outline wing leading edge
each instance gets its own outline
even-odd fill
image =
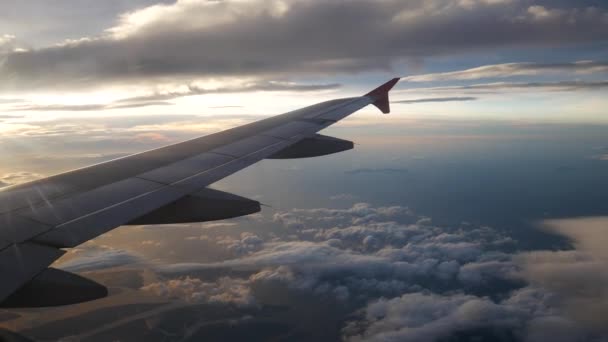
[[[30,297],[26,303],[19,303],[18,299],[27,297],[12,295],[26,288],[35,288],[42,298],[50,298],[43,291],[55,291],[61,283],[72,288],[92,288],[90,284],[68,274],[53,271],[48,267],[64,253],[63,249],[74,247],[121,225],[143,223],[147,224],[214,220],[245,215],[261,210],[258,202],[209,189],[208,186],[263,159],[281,159],[311,157],[329,154],[351,149],[352,142],[316,134],[318,132],[366,106],[372,104],[386,114],[390,111],[388,93],[400,79],[395,78],[363,96],[327,101],[291,112],[199,138],[57,175],[44,179],[0,190],[0,274],[5,281],[0,282],[0,306],[35,306]],[[40,306],[49,305],[49,300],[41,300]],[[104,291],[95,290],[91,293],[103,295]],[[71,298],[64,303],[70,304],[77,300]],[[53,285],[45,287],[50,278]],[[91,294],[85,300],[96,299]],[[51,300],[54,305],[62,304]]]

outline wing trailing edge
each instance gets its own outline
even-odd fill
[[[126,224],[129,225],[147,225],[170,224],[203,222],[220,220],[238,217],[253,214],[261,211],[260,202],[236,195],[208,188],[206,188],[198,192],[184,197],[174,202],[159,208]]]
[[[267,159],[294,159],[316,157],[337,153],[352,149],[354,146],[353,142],[320,134],[316,134],[312,137],[306,138],[297,143],[286,148],[268,157]]]
[[[34,308],[60,306],[81,303],[107,297],[108,291],[106,287],[89,279],[83,277],[73,273],[49,267],[43,271],[0,303],[0,308]]]

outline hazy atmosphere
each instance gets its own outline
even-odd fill
[[[264,203],[261,213],[230,220],[190,224],[121,227],[69,251],[54,266],[86,276],[110,287],[110,296],[96,301],[57,308],[0,310],[0,327],[38,341],[226,341],[608,341],[608,115],[608,2],[597,0],[380,0],[376,1],[142,0],[3,0],[0,8],[0,186],[9,186],[219,131],[326,100],[363,94],[394,77],[403,77],[391,93],[392,114],[384,115],[371,105],[321,133],[356,142],[353,150],[320,158],[291,160],[265,160],[212,185],[217,188]]]

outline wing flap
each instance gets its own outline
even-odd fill
[[[36,222],[29,219],[17,216],[9,213],[0,215],[0,250],[16,243],[24,242],[28,240],[32,237],[52,229],[53,225],[47,225],[40,222]]]
[[[354,146],[353,142],[332,137],[317,134],[313,136],[305,138],[294,144],[287,147],[268,157],[268,159],[291,159],[317,157],[337,153],[352,149]]]
[[[80,276],[76,274],[53,268],[46,268],[39,274],[0,303],[0,307],[5,308],[34,308],[74,304],[99,299],[107,296],[108,292],[106,287],[89,279]]]
[[[243,216],[259,212],[261,209],[259,202],[236,195],[212,189],[207,188],[195,193],[184,197],[174,202],[153,211],[128,223],[130,225],[141,225],[164,224],[187,223],[214,221]]]
[[[52,247],[26,242],[27,243],[15,244],[0,251],[0,273],[2,276],[0,283],[0,303],[18,289],[25,283],[27,283],[65,253],[65,251]]]

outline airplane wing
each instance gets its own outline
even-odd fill
[[[0,307],[35,307],[71,304],[103,297],[107,294],[105,287],[85,278],[49,266],[65,253],[64,249],[74,247],[122,225],[137,224],[160,224],[209,221],[246,215],[260,211],[260,203],[235,195],[207,188],[211,184],[220,180],[263,159],[282,159],[311,157],[335,153],[353,148],[353,142],[316,134],[321,130],[370,104],[376,105],[384,114],[390,112],[388,92],[400,79],[395,78],[364,96],[332,100],[214,134],[64,173],[32,182],[0,189]]]

